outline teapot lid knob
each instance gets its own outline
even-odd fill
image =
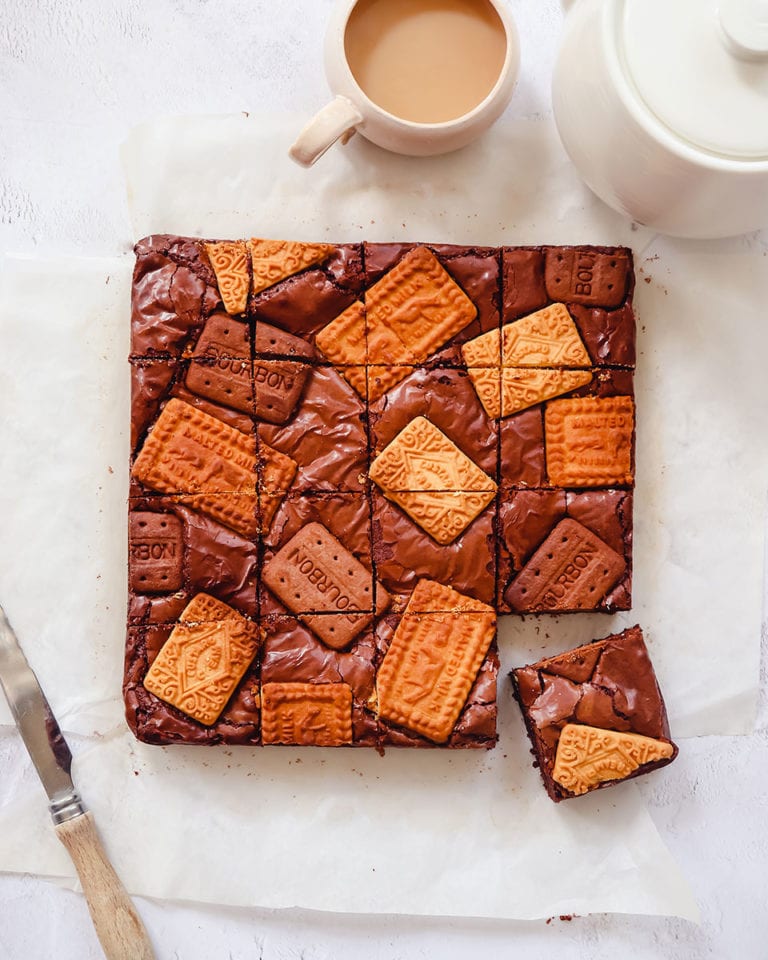
[[[768,59],[768,0],[720,0],[719,11],[720,24],[731,52],[739,58],[749,60],[759,60]]]

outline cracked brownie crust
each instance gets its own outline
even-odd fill
[[[631,603],[632,491],[634,472],[634,339],[632,254],[624,248],[582,247],[506,248],[406,243],[310,244],[259,239],[210,240],[158,235],[137,242],[131,314],[131,443],[129,604],[124,693],[129,724],[139,738],[152,743],[310,743],[315,745],[489,747],[496,743],[496,614],[628,609]],[[450,610],[413,610],[413,596],[452,596]],[[202,595],[221,605],[214,619],[192,623]]]

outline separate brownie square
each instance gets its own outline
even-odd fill
[[[629,609],[631,605],[632,555],[632,492],[627,490],[570,491],[552,490],[510,490],[501,492],[498,513],[498,608],[500,612],[541,613],[543,607],[560,612],[599,610],[610,612]],[[561,525],[568,519],[571,529]]]
[[[532,745],[535,758],[548,794],[556,802],[644,774],[670,763],[679,752],[670,737],[665,706],[640,627],[635,627],[512,671],[510,675]]]

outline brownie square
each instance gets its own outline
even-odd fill
[[[177,707],[147,690],[143,682],[149,669],[171,636],[175,624],[129,626],[127,633],[123,694],[128,724],[140,740],[151,744],[256,745],[261,744],[261,729],[258,690],[259,661],[257,656],[250,665],[217,720],[212,725],[204,725],[194,720]]]
[[[146,496],[129,500],[129,592],[128,615],[130,623],[174,623],[192,598],[201,592],[216,597],[247,616],[255,617],[258,611],[258,584],[259,554],[255,522],[253,537],[247,537],[210,513],[210,505],[200,503],[200,498],[191,497],[182,499],[172,496]],[[171,560],[178,565],[179,577],[164,582],[161,578]],[[244,498],[243,508],[256,510],[256,499]],[[232,499],[221,497],[222,507],[226,509]],[[159,525],[168,524],[164,531]]]
[[[549,796],[556,802],[644,774],[672,762],[678,751],[671,741],[665,706],[640,627],[635,626],[621,632],[515,670],[510,674],[516,698],[521,708],[537,765]],[[612,735],[602,737],[601,730],[633,735],[626,739]],[[570,738],[565,749],[559,749],[564,729]]]
[[[304,370],[306,378],[302,394],[289,419],[280,424],[261,421],[257,427],[259,437],[270,446],[293,459],[297,465],[297,472],[291,488],[292,492],[340,492],[361,493],[365,489],[368,464],[368,430],[365,404],[339,372],[331,367],[315,366]]]

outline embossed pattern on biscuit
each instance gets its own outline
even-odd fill
[[[258,627],[226,604],[206,594],[198,594],[183,612],[178,623],[153,662],[144,680],[144,688],[203,725],[210,725],[216,722],[233,692],[256,655],[261,637]]]
[[[492,330],[464,344],[462,354],[479,398],[489,416],[495,419],[508,416],[589,383],[593,377],[591,371],[572,368],[589,367],[590,359],[574,322],[564,305],[556,303],[507,325],[500,330]]]
[[[142,593],[168,593],[181,589],[183,576],[183,533],[181,521],[174,515],[166,512],[144,511],[130,512],[129,525],[129,585],[132,590]]]
[[[372,462],[369,474],[387,498],[399,505],[426,532],[440,543],[450,543],[494,500],[497,484],[425,417],[415,417]]]
[[[132,476],[147,487],[160,492],[174,495],[175,499],[203,512],[248,537],[257,533],[256,452],[255,439],[233,428],[214,417],[176,398],[168,401],[147,438],[133,466]]]
[[[261,691],[262,715],[262,739],[264,744],[310,745],[319,746],[336,746],[352,743],[352,689],[345,683],[322,684],[273,682],[263,684]]]
[[[626,298],[631,267],[629,255],[626,250],[616,250],[609,253],[580,248],[556,248],[545,251],[545,282],[548,295],[554,300],[601,307],[611,309],[620,306]]]
[[[579,522],[568,517],[559,522],[529,560],[505,592],[504,598],[516,612],[528,612],[580,610],[595,609],[608,591],[620,578],[626,569],[626,560]]]
[[[216,243],[203,244],[214,271],[222,300],[226,311],[231,314],[241,314],[246,310],[250,281],[250,276],[247,247],[244,241],[224,241]]]
[[[373,621],[375,605],[377,614],[382,614],[389,604],[389,596],[380,584],[374,585],[374,577],[357,558],[319,522],[308,523],[284,545],[264,566],[262,576],[264,583],[287,608],[299,616],[326,645],[335,649],[343,649]]]
[[[413,365],[423,362],[475,318],[478,309],[426,247],[417,247],[409,252],[390,270],[366,291],[364,304],[358,301],[318,333],[316,342],[325,355],[334,363],[362,397],[367,396],[363,369],[355,370],[356,365],[367,364],[376,368],[376,378],[370,378],[367,387],[368,399],[375,401],[410,373]]]
[[[365,365],[367,361],[365,307],[361,301],[355,301],[328,325],[318,332],[315,342],[319,349],[336,365],[339,372],[355,390],[364,401],[367,395],[366,370]]]
[[[564,789],[575,795],[581,795],[605,782],[625,779],[645,764],[673,758],[674,748],[670,743],[633,733],[602,729],[587,725],[568,723],[563,728],[560,735],[552,777]]]
[[[379,713],[385,719],[401,725],[438,743],[446,742],[458,719],[479,669],[495,636],[496,618],[494,610],[439,583],[424,580],[419,582],[398,626],[377,675],[376,683]],[[437,606],[437,612],[422,612],[424,607]]]
[[[305,243],[294,241],[283,241],[251,238],[247,244],[251,259],[253,278],[253,292],[258,293],[295,274],[326,259],[335,249],[334,245],[319,243]]]
[[[462,345],[462,354],[468,366],[488,366],[499,365],[519,367],[590,367],[591,360],[575,324],[564,304],[556,303],[503,326],[500,330],[492,330]]]
[[[562,399],[552,401],[545,407],[545,441],[547,469],[550,481],[556,486],[569,487],[584,487],[626,485],[633,483],[632,463],[634,427],[634,402],[630,396]]]

